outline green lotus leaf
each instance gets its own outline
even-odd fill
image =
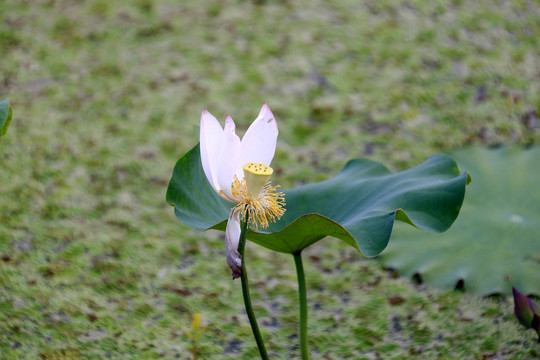
[[[331,236],[341,239],[367,256],[376,256],[387,246],[395,218],[422,229],[438,232],[447,230],[458,215],[463,200],[468,177],[467,173],[460,174],[456,162],[446,155],[435,155],[419,166],[400,173],[393,174],[380,163],[364,159],[350,160],[336,177],[322,182],[305,185],[284,191],[287,204],[284,216],[277,222],[260,232],[249,231],[248,239],[269,249],[285,253],[298,252],[326,236]],[[174,206],[176,216],[187,225],[199,230],[215,229],[224,230],[232,205],[218,196],[207,181],[201,165],[199,148],[198,144],[177,162],[167,192],[167,202]]]
[[[475,179],[467,191],[467,197],[459,217],[453,227],[446,233],[436,236],[409,231],[402,227],[396,227],[392,243],[379,258],[385,266],[397,270],[401,275],[421,277],[422,282],[445,289],[462,288],[466,291],[482,296],[494,294],[512,295],[512,286],[527,294],[540,295],[540,147],[526,149],[516,146],[509,146],[496,149],[472,147],[451,153],[461,168],[470,172]]]
[[[4,136],[11,121],[12,115],[12,110],[9,104],[9,100],[5,98],[5,100],[0,101],[0,136]]]

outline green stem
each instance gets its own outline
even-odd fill
[[[307,299],[305,278],[301,255],[301,251],[293,253],[294,258],[296,267],[298,286],[299,295],[300,317],[300,346],[301,350],[302,360],[308,360],[309,356],[307,342],[307,318],[308,314],[307,307]]]
[[[238,249],[238,251],[241,256],[242,266],[241,283],[245,307],[258,348],[262,360],[268,360],[269,358],[261,335],[257,323],[251,302],[250,294],[248,285],[247,268],[246,268],[244,252],[248,227],[249,216],[247,212],[244,221],[242,225]]]

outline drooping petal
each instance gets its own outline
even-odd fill
[[[217,179],[217,167],[219,159],[219,155],[223,134],[223,129],[216,118],[204,108],[201,115],[200,126],[200,150],[202,166],[207,179],[214,189],[218,194],[220,189]]]
[[[228,199],[230,202],[234,199],[231,188],[234,176],[238,171],[241,153],[241,142],[239,138],[235,133],[235,126],[234,122],[230,116],[227,116],[221,144],[217,167],[217,180],[220,188]]]
[[[242,273],[242,266],[241,255],[237,252],[241,232],[239,216],[239,212],[234,210],[230,214],[226,228],[225,239],[227,262],[232,271],[233,280],[240,277]]]
[[[266,102],[262,107],[258,116],[250,126],[246,132],[242,140],[242,149],[241,166],[250,162],[270,165],[275,152],[278,134],[278,128],[274,117]]]

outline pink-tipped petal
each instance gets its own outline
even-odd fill
[[[232,211],[229,217],[228,222],[226,228],[225,238],[226,252],[227,262],[232,271],[233,280],[240,277],[242,273],[242,265],[241,256],[238,252],[238,247],[241,230],[240,226],[239,213],[235,211]]]
[[[243,165],[249,162],[259,163],[267,165],[270,165],[271,162],[275,153],[278,134],[278,128],[274,117],[270,109],[265,103],[262,107],[258,116],[250,126],[246,132],[242,140],[242,156],[240,162]]]
[[[201,115],[200,128],[200,153],[202,166],[207,179],[214,189],[218,194],[220,189],[217,179],[217,169],[219,153],[223,135],[223,129],[216,118],[204,108]]]
[[[239,138],[235,133],[235,126],[234,122],[230,116],[227,116],[226,122],[223,134],[217,167],[217,180],[220,188],[228,199],[234,199],[231,188],[234,177],[239,167],[241,152],[241,142]]]

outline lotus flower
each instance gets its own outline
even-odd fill
[[[268,226],[269,221],[276,221],[284,214],[284,194],[276,191],[277,186],[272,186],[268,180],[273,171],[270,165],[275,153],[278,131],[275,119],[269,107],[264,103],[259,114],[250,126],[241,141],[235,132],[235,122],[228,115],[223,129],[217,119],[205,109],[201,113],[200,134],[200,146],[201,164],[207,179],[213,188],[221,197],[235,205],[232,209],[227,223],[225,240],[228,264],[233,273],[233,278],[239,277],[242,272],[242,266],[241,257],[237,250],[241,231],[240,226],[240,215],[244,219],[247,215],[251,226],[256,231],[259,226],[264,228]]]

